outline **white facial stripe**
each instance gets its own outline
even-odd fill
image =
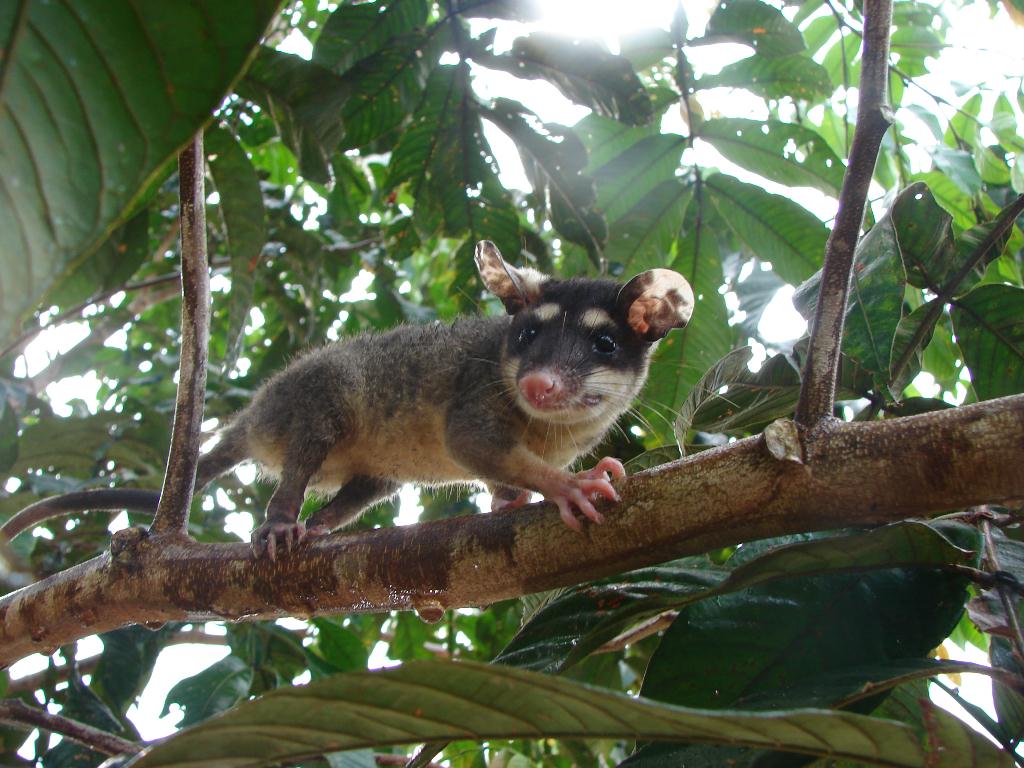
[[[561,312],[561,308],[559,304],[551,302],[540,305],[533,311],[539,321],[544,322],[549,322],[558,316]]]
[[[602,309],[598,308],[590,308],[583,313],[580,319],[580,324],[582,327],[595,330],[604,327],[609,327],[614,329],[615,325],[609,313]]]

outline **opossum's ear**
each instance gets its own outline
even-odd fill
[[[506,263],[493,242],[484,240],[477,244],[475,252],[475,261],[483,283],[493,294],[501,300],[509,313],[513,314],[526,306],[534,304],[539,300],[542,285],[550,277],[531,268],[516,268]]]
[[[686,326],[692,315],[695,301],[691,286],[685,278],[673,270],[658,268],[637,275],[621,288],[617,298],[617,306],[631,328],[648,343],[663,338],[671,329]]]

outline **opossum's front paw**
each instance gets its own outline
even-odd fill
[[[623,478],[626,473],[620,461],[606,456],[594,468],[567,477],[553,487],[544,491],[545,499],[555,504],[559,508],[561,519],[571,529],[578,532],[582,530],[582,525],[574,510],[577,510],[595,523],[603,523],[603,517],[593,504],[592,499],[603,498],[612,501],[619,501],[619,497],[611,481]]]
[[[579,478],[592,479],[620,480],[626,477],[626,471],[621,461],[612,457],[603,457],[592,469],[579,472],[575,476]]]
[[[302,522],[294,521],[266,521],[252,533],[251,544],[254,554],[258,558],[265,553],[271,561],[275,561],[278,549],[282,547],[285,552],[289,552],[306,537],[306,527]]]

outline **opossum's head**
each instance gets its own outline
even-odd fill
[[[532,269],[508,266],[492,242],[482,241],[476,248],[476,262],[485,286],[501,300],[512,317],[502,357],[502,373],[520,408],[530,417],[563,424],[613,419],[628,408],[645,381],[650,355],[656,343],[673,328],[685,326],[693,312],[694,295],[686,279],[670,269],[656,269],[644,272],[623,285],[611,280],[583,278],[556,280]]]

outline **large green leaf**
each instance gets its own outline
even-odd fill
[[[605,255],[609,262],[622,265],[629,275],[647,269],[666,266],[674,243],[679,234],[684,217],[693,195],[692,185],[684,184],[675,178],[663,182],[652,190],[631,209],[619,217],[613,224],[605,251]]]
[[[210,116],[241,71],[279,2],[275,0],[184,0],[172,4],[156,0],[71,0],[59,3],[0,3],[0,69],[4,74],[0,100],[0,230],[5,234],[0,249],[0,268],[5,276],[0,287],[0,340],[8,337],[47,289],[98,246],[124,218],[141,193]]]
[[[255,293],[255,273],[261,259],[263,247],[267,240],[267,225],[263,199],[257,175],[245,152],[232,135],[224,129],[208,130],[204,144],[215,186],[220,198],[219,204],[225,226],[231,266],[231,285],[226,352],[223,364],[225,371],[233,366],[241,347],[246,323]]]
[[[545,32],[515,39],[510,53],[498,56],[480,51],[473,56],[481,65],[506,71],[523,78],[544,79],[560,90],[568,99],[590,108],[599,115],[631,124],[647,124],[654,116],[652,103],[648,94],[627,58],[610,53],[604,45],[592,40],[570,38]]]
[[[80,303],[123,286],[148,257],[150,209],[144,208],[115,230],[100,246],[85,258],[76,262],[42,298],[45,304],[55,304],[62,307]]]
[[[537,611],[497,658],[500,663],[553,672],[564,671],[639,621],[669,610],[676,610],[696,602],[780,580],[832,573],[890,567],[894,565],[941,566],[954,563],[965,565],[975,562],[976,554],[953,543],[941,529],[912,520],[888,526],[869,532],[818,538],[774,548],[745,563],[731,562],[732,570],[714,565],[704,558],[688,558],[677,563],[638,571],[571,590]]]
[[[641,138],[609,161],[599,166],[591,161],[590,172],[598,186],[598,203],[611,225],[634,209],[649,194],[666,182],[675,179],[686,140],[672,133]]]
[[[341,5],[331,14],[320,33],[313,51],[313,61],[339,74],[343,73],[360,60],[366,58],[388,46],[393,38],[406,34],[426,24],[430,5],[424,0],[394,0],[386,3],[375,2],[352,5]]]
[[[767,99],[781,99],[786,97],[813,102],[827,97],[832,92],[832,85],[826,70],[810,58],[800,55],[771,58],[755,56],[724,66],[718,73],[702,77],[694,84],[694,88],[705,89],[720,87],[743,88]]]
[[[841,160],[818,134],[805,126],[773,120],[758,121],[739,118],[717,118],[703,122],[694,134],[710,143],[724,156],[733,162],[772,181],[793,186],[811,186],[837,198],[843,180],[845,167]]]
[[[415,109],[420,99],[443,38],[425,31],[415,31],[391,40],[390,44],[367,58],[359,61],[345,73],[344,79],[351,89],[351,96],[344,104],[340,117],[345,127],[342,145],[346,148],[360,147],[398,128]]]
[[[751,45],[760,55],[772,57],[799,53],[805,49],[803,37],[798,29],[782,15],[778,9],[757,0],[730,0],[718,4],[708,22],[704,40],[694,42],[741,42]]]
[[[203,765],[212,768],[273,765],[330,752],[380,745],[415,743],[466,738],[472,740],[521,737],[682,739],[780,749],[903,768],[1000,768],[1011,765],[1011,758],[977,735],[954,740],[941,729],[925,738],[903,724],[842,712],[803,710],[768,713],[687,711],[532,672],[470,663],[421,661],[386,670],[340,675],[303,686],[278,689],[255,701],[244,703],[225,715],[171,737],[128,763],[133,768],[165,768]]]
[[[787,700],[786,706],[828,706],[837,689],[828,684],[825,700],[815,695],[814,679],[849,668],[860,668],[866,676],[871,665],[885,666],[886,662],[924,657],[947,636],[958,620],[967,596],[964,579],[940,571],[895,569],[863,574],[843,574],[784,580],[688,606],[670,626],[646,670],[641,695],[684,706],[715,708],[741,706],[752,698],[765,703],[792,688],[801,688],[806,698],[802,701]],[[838,691],[845,696],[857,686]]]
[[[458,258],[460,275],[452,289],[460,291],[475,272],[471,251],[477,240],[493,240],[508,259],[516,258],[520,250],[518,217],[497,177],[497,168],[483,132],[480,110],[461,68],[441,65],[430,76],[420,106],[395,147],[388,170],[387,188],[406,183],[416,200],[416,223],[427,235],[439,231],[451,237],[468,238]]]
[[[299,162],[299,170],[306,179],[325,184],[331,181],[331,157],[346,127],[339,113],[349,100],[350,86],[343,79],[323,66],[294,55],[263,47],[237,88],[239,94],[266,109],[273,119],[282,140],[292,150]]]
[[[850,295],[843,341],[843,351],[873,373],[883,374],[889,373],[896,333],[903,314],[903,305],[906,277],[891,216],[887,215],[866,234],[857,245],[850,286]]]
[[[789,283],[798,284],[811,275],[821,264],[828,233],[823,223],[807,210],[787,198],[769,193],[759,187],[745,183],[724,174],[713,174],[705,182],[708,198],[715,206],[722,221],[726,223],[749,250],[763,261],[770,261],[774,270]]]
[[[604,216],[596,207],[596,191],[594,181],[582,172],[588,161],[585,147],[573,130],[556,124],[542,124],[535,114],[516,102],[499,97],[491,110],[484,112],[485,117],[494,122],[515,142],[527,174],[537,194],[550,202],[551,220],[557,231],[569,241],[584,246],[595,261],[602,250],[608,237],[608,228]]]
[[[1024,392],[1024,289],[1006,285],[990,284],[980,286],[956,300],[951,314],[957,341],[963,353],[965,362],[971,373],[971,379],[979,398],[984,400]]]

